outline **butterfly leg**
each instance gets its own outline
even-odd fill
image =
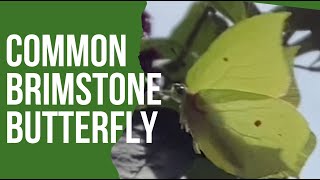
[[[188,124],[186,120],[182,117],[180,119],[180,126],[182,130],[185,130],[185,132],[190,133],[190,129]]]
[[[200,149],[199,144],[197,144],[194,140],[193,142],[193,148],[196,154],[202,154]]]

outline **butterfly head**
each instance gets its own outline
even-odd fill
[[[182,102],[185,97],[187,93],[187,89],[185,85],[180,83],[176,83],[172,85],[171,92],[171,97],[176,101],[180,103]]]

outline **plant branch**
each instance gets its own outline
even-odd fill
[[[297,68],[310,71],[315,72],[320,72],[320,67],[305,66],[301,65],[294,65],[295,68]]]

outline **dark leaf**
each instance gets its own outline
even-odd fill
[[[288,31],[293,33],[294,32],[300,30],[310,30],[312,34],[312,35],[303,41],[302,41],[298,44],[294,44],[302,46],[298,54],[301,54],[310,51],[315,50],[319,50],[320,48],[320,27],[318,24],[320,17],[320,11],[316,10],[307,9],[299,8],[286,7],[282,7],[276,10],[277,11],[287,11],[292,13],[292,14],[289,19],[288,24]]]
[[[219,35],[228,27],[226,22],[215,14],[215,10],[213,9],[211,4],[207,2],[196,2],[191,8],[186,16],[182,22],[176,27],[171,36],[171,39],[180,44],[182,47],[178,53],[177,57],[174,61],[163,68],[163,73],[167,75],[173,82],[184,82],[185,77],[187,72],[190,68],[199,58],[207,49],[217,36]]]
[[[259,15],[260,13],[259,9],[257,7],[254,2],[244,1],[246,8],[248,18],[249,17],[256,16],[254,15]]]
[[[213,164],[207,159],[205,157],[199,156],[194,160],[194,162],[192,168],[188,171],[187,178],[190,179],[237,179],[236,177],[229,174],[220,169]]]
[[[212,3],[216,10],[223,14],[223,15],[227,17],[234,23],[236,23],[243,20],[247,18],[246,6],[244,2],[242,1],[210,1],[208,2]]]

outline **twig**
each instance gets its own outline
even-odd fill
[[[297,68],[310,71],[315,72],[320,72],[320,67],[305,66],[301,65],[294,65],[295,68]]]

